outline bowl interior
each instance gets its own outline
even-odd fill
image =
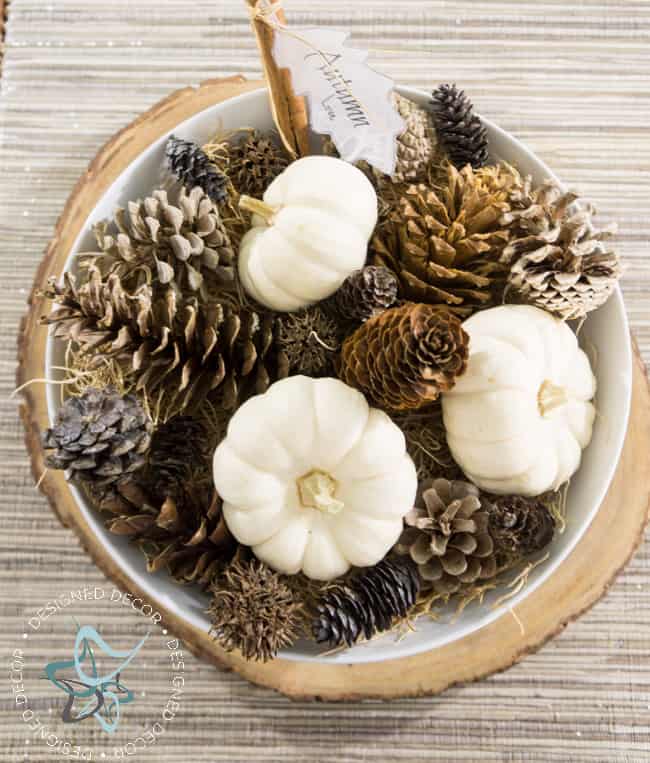
[[[482,607],[470,605],[457,620],[451,610],[435,621],[419,618],[415,632],[400,640],[390,634],[340,653],[325,657],[321,647],[306,641],[282,652],[285,659],[348,663],[367,662],[408,656],[452,642],[488,624],[529,595],[559,566],[578,542],[596,513],[615,471],[626,431],[631,393],[631,354],[627,322],[621,295],[618,289],[604,307],[589,316],[580,332],[580,341],[591,357],[598,383],[596,404],[598,412],[592,441],[584,453],[581,468],[572,480],[569,488],[567,527],[553,542],[548,559],[533,570],[526,587],[505,604],[494,606],[502,591],[488,593]],[[208,598],[196,588],[176,585],[164,572],[148,574],[142,555],[125,540],[106,531],[98,514],[73,483],[71,489],[88,522],[112,557],[152,600],[172,610],[196,626],[208,631],[209,621],[205,614]],[[145,196],[158,184],[166,136],[152,145],[120,175],[93,210],[66,263],[66,269],[73,269],[76,253],[93,250],[91,224],[111,216],[116,206],[124,206],[129,199]],[[216,130],[253,126],[263,130],[273,129],[266,91],[259,90],[232,99],[204,110],[177,126],[173,132],[180,137],[205,142]],[[485,119],[493,159],[503,159],[517,166],[523,174],[531,174],[537,182],[554,175],[546,166],[517,140]],[[50,339],[47,346],[46,366],[47,378],[60,379],[60,373],[52,366],[63,365],[63,349],[60,343]],[[60,386],[48,384],[47,395],[49,414],[52,420],[60,403]],[[426,93],[400,87],[401,92],[414,100],[425,102]]]

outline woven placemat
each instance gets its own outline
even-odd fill
[[[0,105],[0,525],[0,645],[7,658],[22,645],[27,620],[48,601],[80,586],[111,588],[69,534],[59,526],[33,486],[14,399],[15,335],[33,275],[64,200],[95,151],[111,134],[173,89],[214,76],[260,74],[243,1],[127,0],[12,0],[9,5]],[[170,762],[345,761],[583,761],[645,763],[650,759],[650,555],[644,546],[601,604],[541,651],[508,672],[475,685],[455,688],[438,698],[343,705],[297,704],[185,657],[186,693],[166,737],[131,759]],[[292,23],[332,25],[350,29],[357,44],[372,49],[373,64],[406,85],[425,86],[441,81],[457,81],[471,93],[479,110],[524,140],[566,180],[595,202],[605,222],[616,218],[622,230],[618,245],[629,266],[623,282],[629,316],[645,359],[650,360],[650,266],[648,262],[650,173],[650,4],[585,0],[568,12],[564,0],[535,2],[412,0],[405,2],[331,0],[318,8],[307,0],[286,0]],[[7,681],[0,700],[0,762],[60,760],[62,751],[38,738],[19,714]],[[168,674],[142,666],[135,673],[146,694],[124,710],[125,722],[147,728],[168,691]],[[69,656],[69,621],[53,618],[43,627],[48,661]],[[93,601],[84,603],[84,616],[118,630],[129,621],[120,610]],[[73,729],[100,755],[116,759],[103,731],[83,723]],[[57,734],[70,733],[45,703],[35,709]],[[164,644],[150,648],[151,665],[164,656]]]

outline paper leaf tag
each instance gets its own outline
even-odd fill
[[[405,125],[392,103],[393,80],[372,70],[366,63],[368,52],[344,46],[348,33],[334,30],[317,28],[303,29],[291,27],[287,29],[278,29],[275,37],[273,56],[278,66],[291,70],[293,88],[297,94],[307,96],[311,127],[316,132],[330,135],[341,157],[350,162],[364,160],[386,174],[394,173],[396,158],[396,137],[404,131]]]

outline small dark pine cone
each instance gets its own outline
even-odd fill
[[[326,308],[344,320],[362,323],[392,306],[397,301],[398,283],[396,275],[386,267],[380,266],[366,266],[350,275],[332,297],[327,301]]]
[[[395,618],[404,618],[415,604],[420,588],[420,581],[415,565],[407,560],[384,559],[375,566],[343,583],[327,589],[317,606],[317,613],[312,624],[312,635],[318,643],[326,643],[333,647],[344,645],[350,647],[362,636],[367,639],[390,628]]]
[[[488,163],[488,143],[486,130],[479,117],[473,113],[473,105],[463,91],[458,89],[455,84],[442,84],[433,92],[430,104],[434,115],[438,137],[453,163],[460,169],[469,163],[475,170]]]
[[[539,499],[514,495],[498,497],[488,504],[489,532],[494,541],[496,550],[507,554],[520,555],[527,555],[543,549],[553,540],[555,525],[553,518],[546,504]]]
[[[178,415],[158,427],[153,435],[148,456],[148,471],[152,475],[156,493],[164,497],[171,496],[175,498],[184,490],[184,483],[190,481],[193,466],[209,459],[210,439],[204,425],[201,420],[185,415]]]
[[[143,467],[151,441],[152,423],[134,395],[121,396],[112,386],[101,389],[89,388],[79,397],[72,397],[67,400],[57,414],[54,425],[44,433],[43,448],[55,451],[47,455],[45,463],[48,468],[68,470],[70,477],[100,484],[109,484]]]
[[[167,142],[165,152],[169,168],[176,177],[188,190],[198,185],[214,203],[222,203],[227,198],[227,176],[212,163],[201,147],[192,142],[180,139],[172,135]]]

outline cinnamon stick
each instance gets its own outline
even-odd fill
[[[251,19],[259,49],[262,63],[269,89],[272,114],[283,144],[292,157],[296,158],[309,154],[309,136],[307,107],[304,98],[296,96],[291,84],[291,74],[289,70],[279,68],[272,55],[274,36],[278,33],[264,18],[264,10],[269,8],[269,4],[263,0],[245,0],[251,11]],[[279,23],[284,24],[286,19],[280,7],[275,13],[275,17]]]

